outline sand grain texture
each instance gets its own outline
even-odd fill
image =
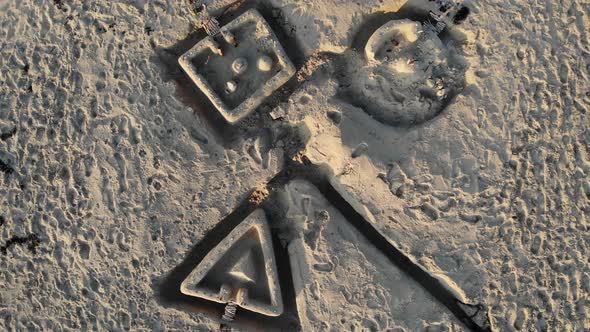
[[[469,302],[488,305],[493,323],[499,331],[589,331],[590,327],[590,4],[586,0],[470,1],[472,13],[455,31],[454,42],[442,45],[464,79],[464,89],[443,112],[421,123],[399,126],[379,122],[362,109],[364,103],[343,98],[340,74],[358,63],[351,50],[355,35],[375,14],[399,10],[403,1],[273,0],[255,2],[276,9],[301,53],[290,55],[298,67],[315,54],[306,69],[296,75],[303,83],[271,110],[260,109],[232,134],[220,132],[211,119],[211,107],[187,103],[171,73],[161,54],[194,33],[189,11],[180,1],[89,1],[9,0],[0,2],[0,246],[0,330],[216,330],[220,322],[205,313],[185,311],[160,302],[156,293],[165,277],[215,225],[282,169],[284,159],[300,142],[283,141],[280,131],[287,126],[306,140],[303,152],[313,163],[327,164],[351,200],[359,203],[372,225],[421,265],[444,280]],[[304,234],[300,243],[310,275],[302,324],[313,330],[461,330],[465,329],[443,306],[382,258],[370,243],[343,223],[336,208],[329,205],[310,187],[299,182],[296,193],[313,201],[312,210],[294,206],[288,211]],[[216,12],[231,1],[222,1],[211,5]],[[324,210],[331,221],[321,223]],[[399,83],[384,82],[385,90]],[[385,100],[404,100],[393,94]]]

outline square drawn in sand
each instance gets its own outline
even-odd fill
[[[218,110],[228,122],[232,123],[237,121],[249,114],[259,106],[265,99],[289,80],[295,73],[295,68],[268,24],[258,11],[251,9],[221,28],[219,34],[206,37],[179,58],[179,64],[192,80]]]

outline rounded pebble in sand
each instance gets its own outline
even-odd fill
[[[258,68],[261,72],[262,71],[266,72],[271,70],[273,65],[273,61],[272,60],[269,56],[263,55],[258,60],[258,64],[257,62]]]
[[[243,73],[247,70],[248,64],[247,60],[243,57],[238,57],[240,58],[235,59],[232,64],[232,70],[238,75],[242,74]]]
[[[236,91],[237,89],[237,82],[231,80],[226,83],[226,92],[228,93],[232,93]]]

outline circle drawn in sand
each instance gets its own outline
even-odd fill
[[[393,126],[408,126],[420,124],[432,119],[442,112],[463,88],[466,68],[465,61],[457,54],[455,49],[448,47],[431,26],[408,19],[389,21],[374,32],[365,46],[364,53],[365,59],[358,57],[349,70],[349,87],[346,92],[347,98],[354,105],[361,108],[378,121]]]

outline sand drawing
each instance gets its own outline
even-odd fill
[[[590,331],[590,57],[590,3],[586,0],[184,0],[74,1],[52,0],[0,0],[0,331]]]
[[[275,193],[269,197],[246,202],[244,209],[260,206],[264,207],[234,221],[235,227],[223,237],[213,235],[219,242],[197,261],[186,262],[192,266],[189,275],[178,273],[175,278],[170,278],[165,288],[177,287],[181,277],[180,290],[181,295],[204,299],[225,305],[220,320],[221,330],[229,330],[239,322],[240,316],[258,314],[271,317],[267,328],[281,326],[304,330],[315,329],[309,325],[306,308],[310,301],[310,273],[303,244],[289,231],[268,225],[263,211],[270,210],[286,219],[290,219],[284,210],[291,210]],[[430,13],[423,22],[400,18],[387,21],[372,33],[359,54],[353,50],[353,56],[326,55],[330,63],[345,62],[344,71],[332,68],[333,74],[346,77],[349,82],[339,95],[360,106],[376,120],[391,125],[415,125],[434,118],[461,91],[464,68],[454,67],[443,53],[445,48],[438,36],[447,26],[442,16]],[[218,29],[206,29],[208,35],[180,57],[178,62],[195,85],[200,89],[228,123],[236,123],[257,109],[267,98],[295,75],[296,69],[263,16],[255,9],[249,9]],[[353,208],[331,183],[333,174],[306,161],[301,164],[287,159],[284,171],[266,186],[277,192],[284,192],[297,177],[311,182],[344,215],[344,219],[354,227],[397,267],[406,273],[444,305],[468,328],[475,331],[487,331],[491,328],[485,308],[467,304],[452,290],[454,286],[439,278],[411,260],[400,250],[383,238],[367,220]],[[283,233],[282,238],[290,242],[288,250],[291,278],[279,278],[270,231]],[[375,74],[381,72],[387,85],[372,92],[363,78],[363,72]],[[335,263],[321,262],[313,265],[315,270],[331,272]],[[298,294],[294,300],[281,292],[280,279],[284,286]],[[214,19],[205,14],[202,25],[207,26]],[[319,225],[313,225],[317,232],[309,233],[317,242]],[[301,161],[300,152],[295,151],[291,157]],[[287,229],[302,227],[290,225]],[[279,224],[290,223],[283,219]]]
[[[396,126],[400,125],[411,126],[426,122],[442,112],[449,102],[463,89],[465,66],[456,60],[451,60],[444,42],[439,37],[439,28],[429,21],[423,23],[405,19],[389,21],[374,32],[368,40],[364,50],[366,63],[358,62],[350,65],[357,73],[354,78],[350,73],[350,87],[341,93],[346,99],[359,106],[380,122]]]
[[[199,297],[221,303],[234,303],[243,308],[269,316],[278,316],[283,312],[282,298],[269,228],[264,214],[261,210],[257,210],[249,216],[212,250],[181,284],[181,292],[187,295]]]
[[[264,98],[268,96],[292,77],[296,70],[263,17],[253,8],[220,29],[218,33],[207,37],[201,41],[179,59],[179,63],[194,82],[206,95],[228,122],[235,122],[246,116],[260,105]]]

